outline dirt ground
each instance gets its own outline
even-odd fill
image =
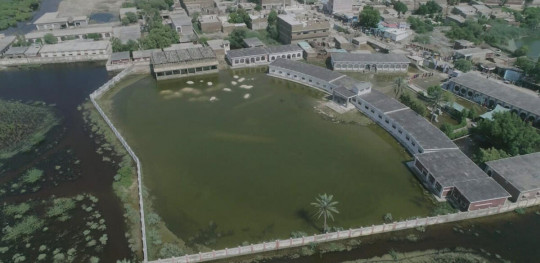
[[[61,16],[71,16],[84,15],[89,16],[94,13],[109,13],[118,14],[120,8],[124,0],[63,0],[59,5],[58,11]]]

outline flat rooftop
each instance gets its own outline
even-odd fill
[[[348,89],[357,89],[358,91],[362,91],[366,89],[370,89],[371,87],[371,83],[369,82],[360,81],[352,78],[348,76],[345,76],[338,78],[331,81],[329,82],[339,87],[344,87]]]
[[[177,50],[163,51],[153,52],[151,57],[152,65],[157,66],[167,64],[187,63],[192,61],[212,59],[216,59],[216,55],[210,47],[198,47],[196,48],[183,49]]]
[[[296,44],[291,44],[287,45],[282,45],[270,46],[266,47],[267,51],[270,53],[274,53],[293,52],[302,52],[303,50],[301,47]]]
[[[126,26],[114,27],[113,30],[113,34],[116,38],[120,39],[121,42],[125,44],[126,43],[130,40],[132,40],[136,41],[141,38],[141,30],[139,25],[134,25],[130,26]]]
[[[0,38],[0,51],[6,49],[11,43],[15,41],[16,37],[14,36],[7,36],[3,38]]]
[[[454,52],[463,56],[467,56],[474,55],[483,54],[492,53],[494,52],[488,49],[478,48],[468,48],[464,49],[459,49]]]
[[[449,80],[455,83],[484,94],[532,113],[540,117],[540,97],[533,93],[511,85],[506,84],[502,82],[487,78],[475,72],[467,72]]]
[[[408,131],[410,135],[414,137],[419,145],[425,150],[452,149],[456,149],[458,148],[441,130],[434,126],[426,119],[410,109],[409,109],[388,113],[387,115],[401,125],[404,129]]]
[[[318,78],[325,81],[329,82],[345,75],[321,67],[301,62],[291,60],[287,59],[278,58],[269,65],[274,66],[289,70],[298,72]]]
[[[503,198],[507,198],[511,196],[506,190],[493,179],[488,177],[458,182],[456,182],[454,184],[456,188],[470,203],[476,202]]]
[[[48,31],[36,31],[28,33],[25,36],[26,39],[30,39],[43,38],[47,34],[51,34],[57,37],[77,35],[83,35],[93,33],[112,33],[114,29],[110,26],[92,26],[88,27],[73,28],[65,29],[60,29]]]
[[[401,54],[386,54],[376,53],[372,54],[362,53],[333,53],[331,56],[333,62],[351,62],[374,63],[410,63],[410,60],[405,56]]]
[[[265,45],[260,39],[256,37],[251,37],[253,38],[247,38],[243,39],[243,41],[248,47],[252,47],[265,46]]]
[[[453,187],[458,182],[489,178],[482,170],[459,149],[447,150],[414,155],[422,164],[443,187]]]
[[[394,99],[376,90],[372,90],[370,93],[364,94],[359,97],[364,100],[370,104],[384,113],[390,112],[398,110],[407,109],[408,107]]]
[[[496,172],[520,191],[526,191],[536,189],[540,189],[540,152],[522,155],[486,162],[486,165]]]
[[[44,45],[41,49],[40,53],[57,52],[83,51],[102,50],[107,49],[109,45],[109,41],[89,41],[75,40],[73,41],[67,41],[56,44]]]

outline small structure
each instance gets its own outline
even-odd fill
[[[285,44],[297,43],[297,42],[306,40],[318,42],[325,42],[330,33],[330,23],[328,18],[315,13],[305,13],[301,15],[285,14],[278,15],[277,27],[280,41]]]
[[[25,58],[25,53],[28,48],[29,47],[24,46],[16,47],[10,47],[3,55],[4,58],[12,59],[17,58]]]
[[[16,37],[14,36],[8,36],[0,38],[0,56],[2,56],[9,48],[14,41],[15,41]]]
[[[216,40],[209,40],[207,41],[207,45],[213,50],[217,57],[222,58],[224,57],[226,53],[230,50],[230,44],[229,40],[218,39]]]
[[[149,64],[151,57],[152,53],[155,52],[162,51],[159,49],[152,49],[148,50],[141,50],[133,51],[132,54],[133,62],[137,64]]]
[[[476,10],[473,6],[465,5],[458,5],[457,7],[456,5],[452,11],[452,12],[461,16],[464,18],[471,18],[476,16]]]
[[[355,37],[357,38],[353,38],[352,41],[353,44],[358,46],[360,45],[367,44],[367,37]]]
[[[192,24],[191,19],[189,16],[181,14],[172,14],[170,15],[171,25],[172,27],[177,33],[185,35],[192,35],[193,33],[193,28]]]
[[[261,47],[255,47],[251,48],[246,48],[242,49],[230,50],[226,52],[226,58],[229,63],[232,67],[238,67],[251,65],[255,66],[258,65],[265,65],[269,63],[268,58],[268,52],[265,48]]]
[[[392,28],[387,28],[389,29],[385,29],[383,35],[384,38],[390,39],[395,42],[398,42],[407,38],[410,36],[410,31],[404,29]]]
[[[215,15],[203,15],[199,17],[199,24],[200,28],[203,33],[216,33],[221,31],[221,23],[217,16]]]
[[[485,171],[503,187],[511,194],[510,200],[514,201],[518,201],[540,197],[540,152],[522,155],[486,162],[486,166]]]
[[[114,36],[120,40],[123,44],[126,44],[129,40],[138,41],[141,37],[141,29],[139,25],[133,25],[129,26],[125,26],[115,27],[113,28],[113,32]]]
[[[454,45],[454,49],[467,49],[472,48],[474,47],[474,43],[470,41],[466,40],[455,40]]]
[[[44,41],[44,36],[47,34],[51,34],[58,39],[58,42],[69,40],[78,39],[84,39],[91,38],[88,36],[98,36],[102,39],[109,39],[113,34],[113,28],[110,26],[90,26],[86,27],[75,28],[65,29],[59,29],[43,31],[36,31],[28,33],[24,36],[27,41],[35,42]]]
[[[247,38],[243,39],[243,43],[244,47],[248,48],[257,47],[265,47],[266,45],[256,37],[251,37],[253,38]]]
[[[352,10],[353,2],[352,0],[328,0],[328,1],[326,5],[328,12],[332,14],[339,12],[345,12],[350,11]]]
[[[37,57],[39,56],[39,51],[40,51],[42,46],[39,44],[33,44],[28,47],[28,49],[24,52],[24,56],[28,58]]]
[[[501,113],[506,112],[511,110],[499,105],[495,105],[497,106],[492,110],[481,115],[479,117],[485,120],[493,120],[493,115],[496,113]]]
[[[507,191],[500,186],[496,181],[488,177],[483,178],[457,182],[454,183],[454,188],[449,197],[458,208],[465,211],[470,211],[493,207],[498,207],[504,205],[510,195]]]
[[[34,24],[38,30],[59,29],[63,29],[77,27],[83,27],[88,25],[88,18],[85,16],[81,16],[59,17],[59,12],[48,12],[50,13],[45,13],[39,18],[34,22]]]
[[[48,45],[43,46],[40,51],[40,57],[48,57],[52,58],[57,57],[73,57],[77,56],[96,57],[107,57],[111,52],[111,47],[109,41],[94,41],[79,40],[75,41],[67,41],[60,43]]]
[[[317,56],[317,52],[313,49],[309,43],[305,41],[300,41],[302,42],[298,42],[298,46],[303,50],[303,55],[305,59],[315,58]]]
[[[260,13],[256,14],[251,14],[249,15],[251,20],[251,28],[249,29],[256,30],[263,30],[267,28],[268,24],[268,19],[267,15]]]
[[[222,32],[228,34],[229,34],[235,29],[240,28],[247,29],[247,25],[244,23],[230,23],[225,19],[221,19],[222,23]]]
[[[454,51],[454,58],[457,59],[464,58],[464,59],[476,61],[481,60],[488,58],[492,58],[494,55],[493,51],[489,50],[490,49],[474,48],[465,48],[467,49],[462,49]]]
[[[130,52],[128,51],[123,51],[125,52],[120,52],[112,53],[110,59],[110,64],[116,65],[117,64],[123,64],[130,63],[131,61]]]
[[[339,35],[336,35],[334,38],[334,40],[336,48],[340,49],[344,49],[349,50],[353,48],[352,44],[344,37]]]
[[[177,50],[153,52],[151,58],[151,68],[153,73],[157,80],[169,79],[202,74],[214,73],[218,72],[218,61],[215,54],[210,47],[200,47],[198,48],[194,48]]]
[[[296,44],[291,44],[289,45],[284,45],[270,46],[266,48],[270,62],[273,61],[278,58],[283,58],[295,60],[298,60],[303,58],[303,49]]]
[[[331,55],[331,63],[334,70],[343,71],[358,71],[362,72],[366,71],[385,72],[394,72],[398,71],[403,72],[407,71],[410,61],[406,56],[398,54],[379,54],[381,53],[373,54],[347,53],[335,53]]]
[[[455,23],[459,25],[463,24],[466,20],[466,19],[461,16],[457,15],[449,15],[447,16],[446,17],[446,21],[450,23]]]

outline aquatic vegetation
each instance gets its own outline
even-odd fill
[[[69,198],[58,198],[53,201],[53,205],[46,213],[48,217],[54,217],[62,215],[65,215],[66,212],[74,208],[75,206],[75,202],[73,199]]]
[[[40,103],[35,103],[32,105],[19,102],[0,100],[0,126],[0,159],[6,159],[19,153],[30,150],[32,146],[40,142],[45,139],[45,134],[60,121],[55,115],[51,108]]]
[[[24,176],[22,178],[22,182],[27,183],[34,183],[38,181],[42,176],[43,175],[43,171],[38,169],[33,168],[33,169],[28,170]]]

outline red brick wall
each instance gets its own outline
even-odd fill
[[[469,209],[467,210],[471,211],[484,208],[493,207],[497,207],[503,205],[507,199],[508,198],[499,198],[501,199],[496,199],[485,201],[483,201],[472,203],[469,205]]]

